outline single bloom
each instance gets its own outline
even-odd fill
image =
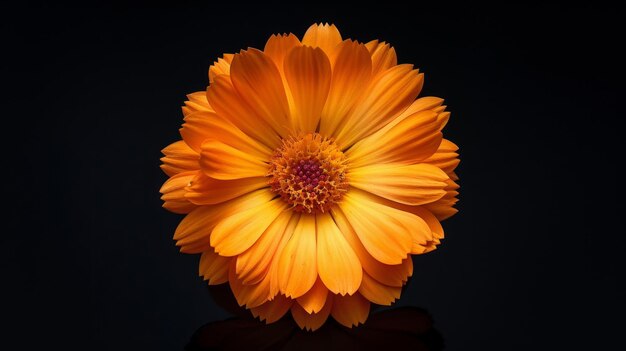
[[[376,40],[365,43],[343,38],[335,25],[313,24],[301,39],[292,34],[271,35],[263,51],[252,48],[220,57],[208,70],[209,85],[206,91],[191,93],[183,106],[184,122],[180,131],[182,139],[164,148],[161,168],[169,177],[161,189],[165,209],[186,215],[175,231],[174,238],[183,253],[200,254],[199,273],[211,285],[228,283],[239,304],[269,324],[289,312],[302,329],[316,330],[330,317],[348,327],[366,322],[371,304],[390,305],[397,300],[413,269],[411,256],[434,250],[444,236],[440,221],[456,214],[458,147],[441,135],[450,115],[440,97],[417,97],[423,85],[423,75],[410,64],[398,64],[394,47]]]

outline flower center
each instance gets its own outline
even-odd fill
[[[283,140],[283,145],[277,149],[271,160],[268,175],[272,177],[269,183],[273,191],[281,196],[284,201],[293,206],[294,210],[301,212],[310,213],[326,212],[331,206],[339,201],[348,189],[349,185],[346,178],[347,168],[346,157],[339,149],[332,139],[325,138],[316,133],[310,133],[300,137],[293,137]]]

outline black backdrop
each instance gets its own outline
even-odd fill
[[[106,6],[90,8],[35,6],[1,9],[3,103],[2,108],[4,200],[1,261],[3,344],[58,345],[96,350],[181,350],[193,331],[204,323],[229,316],[212,302],[197,272],[198,257],[179,254],[171,238],[180,217],[162,210],[158,189],[166,177],[159,170],[160,149],[178,138],[184,94],[205,89],[207,68],[218,55],[250,46],[262,47],[271,33],[292,32],[301,36],[310,24],[321,21],[335,22],[344,36],[366,41],[377,38],[392,42],[402,63],[413,63],[427,74],[423,94],[443,97],[453,114],[445,135],[461,147],[459,215],[443,223],[448,237],[436,252],[415,258],[415,274],[399,305],[421,306],[431,312],[449,350],[616,349],[621,343],[625,309],[624,272],[620,269],[626,248],[622,224],[623,185],[618,169],[623,157],[624,58],[616,48],[623,45],[623,10],[589,6],[483,7],[472,5],[394,5],[386,1],[378,7],[339,7],[306,3],[306,9],[284,4],[248,5],[236,3],[199,5],[187,2],[171,7]]]

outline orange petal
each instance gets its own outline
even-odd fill
[[[372,71],[372,64],[370,54],[365,46],[354,41],[346,40],[340,44],[337,48],[336,54],[332,62],[333,66],[331,85],[327,100],[321,115],[320,128],[320,133],[327,136],[334,136],[352,107],[365,92],[370,82]]]
[[[326,287],[333,293],[343,295],[348,294],[352,295],[358,290],[362,277],[362,268],[359,259],[344,237],[331,216],[327,213],[316,215],[317,233],[317,266],[320,277]]]
[[[310,26],[304,35],[302,42],[305,45],[315,47],[319,47],[328,54],[331,54],[335,48],[342,40],[341,34],[334,24],[329,25],[328,23],[324,24],[320,23],[321,24],[314,24]]]
[[[292,127],[294,127],[293,123],[295,111],[293,97],[290,90],[287,88],[288,84],[285,77],[284,64],[285,59],[292,49],[303,46],[300,41],[295,35],[290,33],[289,35],[285,34],[281,35],[272,35],[268,40],[265,47],[264,52],[276,65],[281,76],[285,90],[290,112]]]
[[[360,294],[369,301],[380,305],[389,306],[400,298],[402,288],[397,286],[390,286],[382,284],[370,276],[365,272],[363,276],[363,281],[359,289]]]
[[[291,50],[285,59],[284,66],[284,71],[286,80],[293,99],[294,109],[293,124],[297,132],[315,132],[319,122],[320,116],[328,95],[332,73],[330,63],[327,57],[322,50],[318,48],[314,49],[310,47],[298,47]]]
[[[405,110],[415,99],[423,85],[423,74],[418,74],[418,70],[412,70],[412,65],[403,64],[403,65],[394,66],[373,79],[369,87],[367,87],[368,93],[364,94],[353,110],[346,116],[346,120],[342,127],[337,133],[336,138],[346,147],[382,128]]]
[[[215,114],[205,111],[199,111],[185,115],[185,122],[180,130],[180,133],[185,143],[197,153],[201,153],[201,143],[208,138],[207,133],[211,129],[206,126],[211,120],[216,118]]]
[[[333,298],[333,304],[331,314],[336,321],[345,326],[350,328],[365,322],[368,316],[370,305],[369,301],[357,293],[357,294],[344,296],[336,295]]]
[[[258,317],[261,321],[265,321],[267,323],[272,323],[277,321],[284,316],[291,307],[294,301],[282,295],[278,295],[272,300],[268,301],[261,305],[250,309],[254,317]]]
[[[413,267],[411,258],[404,259],[400,265],[390,265],[384,264],[372,257],[365,248],[347,219],[344,213],[339,208],[335,207],[331,211],[336,224],[359,258],[364,271],[378,281],[386,285],[395,286],[402,286],[408,279],[412,275]]]
[[[427,243],[425,252],[429,252],[435,250],[437,245],[439,245],[444,237],[444,231],[442,226],[440,222],[431,212],[426,209],[422,207],[417,206],[410,206],[414,208],[411,212],[415,214],[421,218],[426,222],[430,229],[432,233],[433,239]]]
[[[258,158],[269,158],[272,154],[272,150],[243,133],[240,129],[228,120],[218,116],[215,112],[200,111],[189,115],[185,117],[185,122],[180,131],[183,138],[190,147],[200,153],[202,143],[208,139],[214,139],[239,150],[250,154]]]
[[[163,163],[160,168],[170,177],[182,172],[195,170],[199,169],[199,154],[190,148],[185,142],[181,140],[171,144],[162,150],[163,155],[165,156],[160,159]]]
[[[228,274],[231,258],[220,256],[215,252],[213,248],[209,248],[208,250],[202,253],[199,265],[199,275],[203,277],[204,280],[208,280],[208,285],[216,285],[226,283],[228,280]]]
[[[459,178],[455,171],[449,173],[450,180],[451,179],[455,181],[459,180]]]
[[[318,313],[324,306],[326,302],[328,294],[328,288],[324,284],[319,277],[318,277],[315,283],[311,289],[305,294],[297,298],[298,304],[309,314],[314,313]]]
[[[261,159],[245,152],[239,150],[214,139],[208,139],[202,143],[202,150],[199,164],[204,173],[208,176],[213,178],[222,180],[237,179],[249,177],[262,177],[266,175],[268,170],[268,165]]]
[[[184,102],[185,106],[182,107],[182,109],[184,116],[199,111],[205,111],[214,112],[212,107],[209,104],[206,95],[206,91],[198,91],[200,92],[195,92],[187,95],[188,100]]]
[[[200,171],[187,189],[185,196],[189,201],[197,205],[212,205],[227,201],[254,191],[268,186],[267,177],[260,177],[246,178],[227,180],[220,180],[209,177]]]
[[[219,116],[228,120],[239,128],[241,131],[267,146],[273,151],[280,143],[280,136],[274,131],[269,123],[259,117],[251,107],[243,101],[233,86],[229,77],[222,75],[216,77],[213,83],[208,88],[206,94],[209,102]]]
[[[214,64],[210,66],[208,74],[210,83],[213,83],[215,77],[219,75],[230,75],[230,65],[232,61],[234,54],[224,54],[222,58],[218,58],[218,60],[214,62]]]
[[[280,259],[284,250],[292,236],[299,222],[301,217],[300,213],[294,212],[292,210],[292,215],[290,220],[286,227],[284,232],[280,239],[275,253],[274,253],[268,274],[270,278],[270,296],[275,296],[279,294],[280,290],[279,273],[280,263]]]
[[[185,102],[189,102],[197,104],[201,106],[206,109],[211,110],[211,108],[206,97],[206,92],[204,91],[199,91],[185,95],[188,99],[189,100]]]
[[[282,252],[278,264],[278,281],[281,293],[285,294],[287,297],[296,298],[301,296],[308,292],[314,284],[318,275],[316,257],[316,240],[315,215],[301,215],[300,219],[289,241]]]
[[[414,214],[414,211],[406,210],[398,206],[395,206],[396,202],[387,200],[383,198],[373,195],[370,193],[359,191],[362,196],[367,198],[374,203],[390,208],[394,210],[399,210],[398,214],[405,216],[404,223],[407,224],[405,228],[409,231],[412,239],[410,254],[421,254],[425,252],[429,244],[434,238],[433,234],[428,225],[422,218]],[[414,206],[406,206],[409,207],[416,207]]]
[[[444,188],[448,185],[445,181],[449,178],[442,170],[437,167],[427,164],[400,165],[396,164],[377,164],[353,169],[350,172],[350,185],[363,190],[394,201],[409,205],[419,205],[436,201],[446,194]]]
[[[196,177],[197,171],[188,171],[175,175],[167,180],[159,190],[163,194],[161,198],[164,202],[163,207],[175,213],[188,213],[197,207],[186,198],[185,199],[186,188],[195,177]]]
[[[448,111],[444,112],[439,112],[438,116],[437,118],[440,125],[440,130],[443,129],[449,120],[450,116],[450,112],[446,112]],[[444,108],[446,107],[444,106],[443,106]]]
[[[455,197],[449,198],[444,197],[440,200],[431,204],[426,205],[429,210],[440,220],[442,221],[451,217],[459,211],[453,206],[459,201]]]
[[[411,206],[402,204],[392,201],[379,198],[378,201],[385,205],[393,207],[403,211],[409,212],[414,214],[422,219],[427,224],[431,231],[434,239],[444,239],[444,231],[439,220],[424,206]]]
[[[228,279],[231,290],[237,301],[240,306],[246,306],[246,308],[251,308],[259,306],[265,303],[271,298],[269,286],[269,279],[263,279],[257,284],[245,285],[237,278],[236,274],[235,259],[232,259],[229,268],[229,275]]]
[[[217,224],[222,219],[240,211],[244,211],[268,202],[274,197],[273,193],[267,189],[262,189],[218,205],[202,206],[197,208],[188,214],[180,223],[175,231],[174,238],[177,242],[176,245],[181,247],[181,252],[190,253],[199,253],[208,250],[210,241],[210,236],[213,229]]]
[[[285,202],[280,199],[275,199],[259,206],[238,212],[222,220],[213,230],[210,243],[221,256],[235,256],[249,249],[287,206]]]
[[[445,108],[445,106],[441,106],[445,100],[437,97],[428,96],[426,97],[422,97],[417,99],[405,110],[396,118],[390,122],[382,129],[388,130],[408,117],[422,111],[431,110],[439,115],[441,113],[436,110],[440,108]],[[440,124],[440,129],[444,128]]]
[[[429,110],[433,110],[439,107],[443,104],[444,100],[440,98],[431,96],[427,96],[416,99],[400,116],[398,120],[402,120],[401,116],[405,118],[418,112]]]
[[[276,252],[284,234],[293,215],[293,211],[283,211],[272,223],[255,243],[246,251],[241,254],[237,257],[236,270],[237,276],[245,284],[251,284],[259,282],[268,272]]]
[[[457,152],[458,148],[459,147],[452,142],[446,139],[442,139],[442,141],[437,150],[433,155],[423,161],[425,163],[429,163],[438,167],[448,174],[451,174],[456,168],[460,162],[458,158],[459,154]]]
[[[384,128],[360,141],[347,151],[346,155],[350,160],[351,166],[355,168],[373,164],[386,163],[415,164],[430,157],[437,149],[441,142],[442,136],[437,123],[437,113],[428,110],[419,112],[408,117],[391,127]]]
[[[289,112],[289,108],[285,91],[281,76],[276,66],[272,60],[261,51],[252,48],[247,51],[243,51],[234,57],[231,67],[231,76],[232,84],[242,100],[246,101],[247,105],[266,123],[272,127],[274,131],[283,136],[287,136],[289,131],[288,124],[290,119]]]
[[[380,262],[391,265],[400,264],[411,251],[413,236],[411,232],[415,226],[422,227],[415,215],[374,202],[362,192],[352,188],[345,196],[339,206],[345,215],[367,251]]]
[[[188,244],[182,245],[176,245],[181,247],[179,251],[182,253],[191,254],[198,254],[204,252],[210,246],[208,237],[205,241],[196,241]]]
[[[388,44],[384,42],[380,42],[376,39],[365,44],[369,51],[371,55],[372,59],[372,74],[375,75],[385,71],[390,68],[397,65],[397,58],[396,54],[395,49]]]
[[[437,106],[432,108],[432,110],[440,114],[444,112],[447,107],[447,105],[443,105],[441,104]]]
[[[377,261],[364,263],[362,262],[365,272],[378,281],[383,284],[396,287],[400,287],[404,285],[413,274],[413,262],[411,257],[406,258],[408,259],[403,260],[401,264],[397,265],[387,265],[380,263],[376,264]]]
[[[333,297],[330,293],[328,296],[323,307],[319,312],[315,313],[309,313],[302,307],[298,304],[294,303],[291,308],[291,313],[293,318],[300,328],[312,331],[316,330],[322,326],[325,322],[330,314],[333,304]]]
[[[381,199],[387,205],[416,215],[422,219],[428,226],[432,234],[432,238],[426,242],[422,249],[422,253],[426,253],[435,250],[437,245],[439,245],[444,237],[444,230],[436,216],[423,206],[411,206],[402,204],[392,201]]]
[[[459,200],[455,197],[458,195],[458,191],[455,190],[460,187],[452,180],[448,180],[448,185],[446,188],[446,195],[439,200],[428,204],[424,205],[424,207],[433,213],[440,221],[448,218],[455,214],[458,210],[453,207]]]
[[[444,239],[444,231],[442,226],[440,222],[431,212],[426,209],[422,207],[414,207],[411,212],[415,214],[421,218],[426,222],[429,227],[435,238],[440,239]]]
[[[281,71],[283,70],[283,63],[287,55],[293,48],[298,47],[302,45],[299,39],[295,35],[290,33],[291,34],[276,35],[272,35],[268,40],[266,44],[264,49],[264,53],[273,60],[277,68]]]

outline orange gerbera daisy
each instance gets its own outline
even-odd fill
[[[254,315],[271,324],[289,311],[300,327],[315,330],[330,316],[347,327],[365,322],[371,303],[390,305],[400,296],[401,288],[412,274],[411,255],[429,252],[437,247],[444,234],[439,221],[453,215],[458,187],[454,170],[459,162],[456,145],[442,137],[441,131],[450,116],[439,97],[416,98],[423,84],[423,76],[409,64],[397,64],[396,51],[388,44],[375,40],[365,44],[342,38],[335,25],[312,25],[300,41],[294,34],[272,35],[262,51],[253,48],[221,57],[209,70],[209,86],[206,91],[190,94],[183,108],[185,122],[180,131],[182,140],[165,147],[162,168],[169,177],[161,189],[165,209],[186,214],[173,236],[183,253],[201,253],[200,274],[210,284],[228,283],[239,304],[250,309]]]

